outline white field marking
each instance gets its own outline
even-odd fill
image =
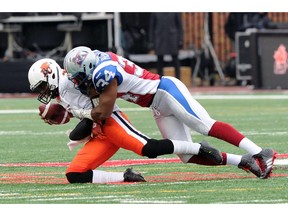
[[[29,198],[30,201],[42,202],[53,201],[57,201],[62,200],[60,201],[71,200],[75,201],[80,200],[91,200],[91,203],[108,203],[112,201],[118,201],[123,204],[183,204],[187,203],[187,199],[194,197],[191,195],[192,196],[187,196],[186,195],[185,200],[159,200],[151,198],[152,199],[131,199],[131,195],[129,198],[128,197],[123,195],[124,196],[100,196],[78,197],[55,197],[33,196],[26,196],[28,197],[23,196],[18,197],[18,199]],[[249,203],[247,204],[275,203],[287,203],[287,200],[281,199],[270,200],[272,199],[268,200],[257,200],[241,201],[223,202],[219,203],[219,202],[213,204],[244,204]],[[182,199],[179,197],[177,197],[177,199]],[[128,199],[124,199],[127,197]]]
[[[153,183],[149,183],[149,186],[157,186],[158,188],[159,184],[159,183],[163,186],[168,185],[184,185],[191,184],[191,182],[189,181],[185,182],[164,182]],[[127,186],[128,188],[135,187],[144,187],[142,188],[146,189],[144,188],[148,186],[145,184],[128,184],[126,185],[121,185],[121,187],[123,187]],[[197,180],[193,181],[193,184],[203,183],[203,181],[201,180]],[[116,187],[116,188],[120,186],[116,184],[112,184],[108,186],[110,187],[108,188],[111,188]],[[219,182],[223,183],[224,181],[222,180],[213,180],[213,182]],[[107,187],[107,185],[98,185],[98,187]],[[225,179],[226,182],[227,181],[230,179]]]
[[[194,95],[192,96],[196,99],[254,99],[252,100],[257,99],[288,99],[288,95]]]
[[[34,201],[41,201],[46,202],[44,201],[68,200],[89,200],[94,203],[98,201],[96,200],[100,200],[97,202],[101,203],[105,202],[105,198],[107,202],[111,202],[111,198],[113,202],[114,201],[120,201],[125,198],[129,199],[132,197],[129,195],[109,195],[105,196],[101,195],[97,196],[82,197],[78,197],[76,196],[80,194],[63,194],[63,197],[59,197],[59,195],[55,195],[49,196],[50,195],[44,196],[46,195],[37,196],[33,195],[33,196],[28,195],[13,197],[8,198],[11,199],[22,199],[29,198],[29,200]]]
[[[122,203],[130,203],[134,202],[131,199],[131,195],[104,195],[84,197],[79,197],[75,196],[78,194],[63,194],[64,197],[54,196],[49,196],[49,197],[44,195],[40,196],[31,195],[27,194],[29,195],[19,196],[19,195],[16,197],[5,197],[5,199],[25,199],[29,198],[30,201],[41,201],[45,202],[47,201],[66,200],[92,200],[90,201],[94,203],[96,202],[97,204],[97,200],[99,200],[98,203],[108,202],[115,201],[121,201],[119,202],[125,201]],[[163,201],[152,201],[157,203],[161,202],[166,203],[175,203],[171,201],[164,202],[166,201],[161,200]],[[150,201],[145,200],[141,201],[143,202],[139,201],[138,203],[146,203]],[[125,202],[126,200],[127,198],[127,202]]]
[[[186,201],[174,200],[170,201],[166,200],[149,200],[149,198],[146,200],[139,200],[135,199],[131,200],[133,199],[127,200],[120,200],[120,203],[125,204],[184,204],[188,202]],[[176,198],[179,199],[179,197]],[[174,198],[175,200],[175,197]]]
[[[250,135],[248,136],[255,135],[263,135],[276,136],[283,135],[287,135],[288,133],[287,131],[277,131],[279,132],[275,131],[271,132],[272,131],[266,132],[258,132],[254,131],[256,132],[248,131],[243,131],[241,132],[247,136]]]
[[[37,108],[37,110],[35,109],[18,109],[20,110],[16,109],[18,110],[0,110],[0,114],[20,114],[29,113],[27,114],[33,113],[37,113],[38,115],[39,111]]]
[[[46,135],[62,135],[66,133],[66,131],[60,131],[44,132],[40,132],[24,131],[0,131],[0,136],[3,135],[33,135],[37,136]]]
[[[196,99],[241,99],[283,99],[288,99],[288,95],[194,95],[192,96]],[[37,109],[19,109],[15,110],[0,110],[0,114],[14,114],[33,113],[39,113],[39,110]],[[135,108],[121,108],[121,110],[125,112],[136,111],[150,111],[150,109],[148,108],[139,107]]]
[[[23,131],[0,131],[0,136],[3,135],[34,135],[38,136],[43,135],[61,135],[66,133],[66,131],[59,131],[45,132],[41,132]],[[271,132],[253,132],[249,131],[245,132],[245,130],[243,133],[248,136],[249,135],[268,135],[273,136],[286,135],[288,134],[288,130],[286,133],[286,131],[278,132],[273,132],[271,135]],[[152,133],[150,134],[152,135],[160,135],[160,132],[156,131]],[[191,134],[194,136],[198,136],[196,135],[202,136],[201,134],[197,134],[192,131]]]
[[[36,199],[34,201],[38,200],[38,198],[41,199],[43,198],[43,200],[47,198],[47,200],[57,200],[55,199],[61,200],[70,199],[70,195],[71,197],[75,197],[79,196],[79,193],[63,194],[58,194],[58,192],[55,196],[55,194],[53,195],[48,195],[48,193],[46,197],[46,195],[34,195],[32,194],[20,195],[9,197],[3,197],[3,199],[11,199],[9,200],[13,199],[14,200],[19,199],[17,200],[22,199],[26,199],[28,198],[32,200],[32,199]],[[50,198],[47,197],[49,196]],[[62,197],[59,197],[60,196]]]
[[[5,197],[6,200],[6,196],[8,198],[12,196],[12,197],[17,196],[19,196],[19,193],[1,193],[0,191],[0,198]]]
[[[288,159],[278,159],[276,158],[274,162],[274,166],[276,166],[279,167],[277,166],[283,167],[281,166],[285,167],[288,167]]]
[[[259,203],[257,204],[266,203],[280,203],[284,204],[286,203],[287,205],[288,201],[285,199],[278,199],[270,200],[272,199],[266,200],[262,199],[264,200],[255,200],[233,201],[231,203],[231,201],[216,203],[213,204],[253,204]],[[210,203],[212,204],[214,203]]]
[[[131,199],[131,195],[104,195],[84,197],[78,197],[74,195],[76,194],[65,194],[65,196],[63,197],[58,197],[52,196],[48,197],[44,195],[40,196],[32,196],[28,195],[13,197],[5,197],[5,199],[22,199],[29,198],[30,201],[35,201],[39,202],[40,201],[44,202],[51,201],[57,201],[62,200],[60,201],[71,200],[75,201],[84,200],[89,200],[93,203],[108,203],[112,201],[117,201],[121,203],[126,204],[130,203],[131,204],[135,203],[144,204],[150,203],[152,204],[156,203],[161,204],[183,204],[188,202],[185,200],[175,200],[174,201],[175,197],[166,197],[166,200],[156,200],[158,199],[152,197],[147,199]],[[183,198],[187,199],[191,196],[184,196],[180,197],[177,197],[183,199]]]
[[[75,186],[69,185],[69,187],[65,188],[67,187],[59,187],[45,188],[41,189],[43,188],[39,188],[35,189],[31,188],[30,187],[29,192],[49,191],[52,190],[52,191],[56,190],[61,191],[67,190],[67,191],[71,190],[72,191],[75,189],[86,189],[93,186],[94,185],[85,185],[81,186],[83,185]],[[19,190],[19,193],[23,193],[23,190],[21,189],[13,189],[13,191],[18,192]],[[1,192],[0,190],[0,194],[4,193],[6,192],[2,190]]]

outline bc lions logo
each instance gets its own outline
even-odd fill
[[[41,71],[44,75],[46,78],[47,75],[52,73],[52,69],[50,68],[50,64],[48,62],[44,62],[41,66],[40,69],[41,67]]]
[[[83,52],[78,52],[74,58],[72,58],[72,61],[76,64],[80,65],[81,67],[81,65],[85,59],[88,54],[88,52],[81,51]]]

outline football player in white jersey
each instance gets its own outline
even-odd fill
[[[66,174],[68,181],[72,183],[82,182],[87,182],[104,183],[110,181],[123,181],[123,173],[104,172],[95,169],[100,165],[107,160],[121,148],[127,149],[141,156],[155,157],[168,152],[163,152],[161,146],[169,144],[170,140],[155,140],[150,138],[136,129],[130,122],[126,115],[115,105],[112,114],[103,125],[99,135],[99,125],[93,129],[94,138],[91,137],[92,120],[78,116],[82,120],[70,134],[71,141],[68,143],[71,148],[80,143],[86,143],[82,149],[78,153],[67,169]],[[43,103],[47,104],[52,98],[56,98],[59,103],[69,110],[74,109],[84,108],[91,111],[92,107],[91,100],[86,96],[87,92],[76,90],[73,83],[67,79],[66,74],[54,60],[50,59],[42,59],[34,63],[29,70],[28,76],[32,91],[38,90],[39,94],[38,99]],[[223,158],[222,165],[235,165],[260,177],[261,171],[254,158],[249,155],[236,155],[223,152],[221,154]],[[190,155],[190,159],[189,163],[194,163],[202,165],[220,165],[214,161],[207,158],[200,154]],[[142,176],[129,169],[124,174],[124,181],[141,181],[145,179]],[[149,148],[148,155],[143,151],[148,143]],[[206,144],[207,151],[212,149]],[[48,74],[44,71],[50,71]],[[172,142],[177,144],[177,141]]]
[[[134,172],[130,167],[124,172],[107,172],[99,170],[96,170],[96,168],[113,156],[120,148],[104,138],[98,125],[93,123],[93,121],[89,119],[82,119],[75,128],[69,135],[70,141],[68,145],[71,151],[76,145],[85,144],[79,151],[73,160],[69,165],[66,171],[67,180],[71,183],[84,183],[88,182],[97,183],[120,182],[143,182],[145,180],[141,174]],[[74,108],[85,107],[85,109],[92,109],[92,104],[90,99],[79,91],[74,88],[74,84],[70,81],[68,79],[63,69],[52,59],[45,58],[37,61],[30,67],[28,75],[31,91],[39,93],[38,98],[39,101],[45,104],[49,103],[53,99],[67,109],[74,107]],[[46,123],[53,124],[49,120],[43,119]],[[113,111],[120,111],[116,105]]]
[[[68,73],[69,78],[77,85],[88,89],[89,93],[94,97],[99,97],[99,104],[93,108],[91,112],[85,112],[85,116],[97,121],[101,121],[105,120],[111,115],[116,99],[121,98],[125,100],[139,105],[143,107],[150,107],[153,112],[154,118],[163,138],[192,142],[190,129],[205,135],[220,139],[247,151],[259,163],[262,173],[260,178],[268,178],[272,172],[276,151],[272,149],[263,149],[250,140],[229,124],[224,122],[218,121],[210,117],[206,110],[194,99],[185,85],[178,79],[168,76],[160,76],[140,67],[129,60],[110,52],[102,52],[98,50],[93,51],[87,47],[76,47],[67,53],[64,60],[64,68]],[[161,147],[173,149],[173,153],[178,154],[180,158],[184,162],[190,162],[194,159],[188,154],[182,154],[183,148],[188,148],[188,145],[176,145],[172,143]],[[83,113],[83,109],[73,111],[79,114]],[[147,145],[148,155],[150,150]]]

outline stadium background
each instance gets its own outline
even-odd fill
[[[221,62],[226,62],[229,58],[229,54],[235,50],[231,41],[225,33],[224,27],[228,17],[229,13],[222,13],[218,12],[216,13],[212,13],[213,25],[212,29],[213,35],[213,43],[215,51],[218,57]],[[201,48],[203,41],[203,27],[204,13],[183,13],[182,15],[184,31],[185,32],[184,36],[184,40],[185,48],[188,48],[193,43],[197,49]],[[268,16],[273,22],[278,23],[284,23],[288,22],[288,13],[274,12],[268,12]]]
[[[21,32],[14,33],[18,35],[17,42],[25,48],[33,51],[38,52],[37,47],[44,51],[51,50],[59,45],[63,41],[65,32],[56,30],[57,23],[23,23]],[[225,26],[229,13],[225,12],[214,12],[209,14],[209,27],[211,39],[216,53],[223,69],[234,51],[234,45],[225,32]],[[73,46],[84,45],[89,46],[96,49],[105,50],[113,49],[113,47],[108,47],[107,42],[108,38],[106,20],[98,20],[94,22],[85,22],[81,31],[72,33],[73,41]],[[27,86],[26,75],[23,71],[27,71],[32,62],[22,58],[24,53],[19,53],[15,56],[20,58],[15,61],[0,61],[0,73],[10,74],[16,82],[12,89],[8,82],[2,81],[0,91],[1,93],[22,92],[30,92]],[[196,13],[182,13],[182,17],[184,34],[184,50],[201,50],[203,43],[204,32],[203,29],[205,13],[198,12]],[[137,46],[132,48],[131,53],[139,54],[149,52],[147,46],[149,23],[149,17],[150,13],[120,13],[121,17],[121,21],[123,21],[122,15],[129,14],[133,18],[128,22],[132,23],[138,32],[134,32],[141,38],[137,42]],[[274,23],[281,23],[285,25],[288,21],[288,13],[274,12],[269,12],[268,16]],[[0,30],[0,57],[3,58],[7,45],[7,33]],[[184,79],[187,83],[191,83],[191,72]],[[151,69],[155,65],[140,65]],[[38,13],[38,15],[45,15],[45,13]],[[167,74],[171,75],[170,70]],[[13,13],[18,15],[22,13]],[[123,28],[124,23],[121,23]]]
[[[224,28],[225,23],[229,14],[230,13],[224,12],[225,13],[217,12],[211,13],[212,19],[211,28],[213,36],[213,43],[215,51],[220,61],[224,62],[228,60],[229,54],[234,51],[233,45],[226,34]],[[204,13],[199,12],[197,13],[182,13],[183,26],[184,34],[184,49],[188,49],[192,46],[195,46],[195,48],[200,49],[202,45],[203,41],[203,36],[204,34],[203,29]],[[276,12],[269,12],[268,15],[270,19],[274,22],[279,23],[284,23],[288,22],[288,13]],[[144,28],[148,32],[148,18],[150,13],[131,13],[136,15],[133,17],[138,17],[139,21],[132,20],[138,22],[140,28]],[[0,49],[1,53],[0,56],[3,55],[4,50],[7,44],[5,43],[7,35],[0,31]],[[58,36],[55,42],[59,41]],[[98,25],[101,26],[101,23]]]

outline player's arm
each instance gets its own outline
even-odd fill
[[[117,79],[114,78],[109,85],[106,86],[101,93],[99,97],[99,102],[98,106],[94,107],[91,112],[91,116],[95,122],[106,120],[112,113],[115,102],[117,98]]]

